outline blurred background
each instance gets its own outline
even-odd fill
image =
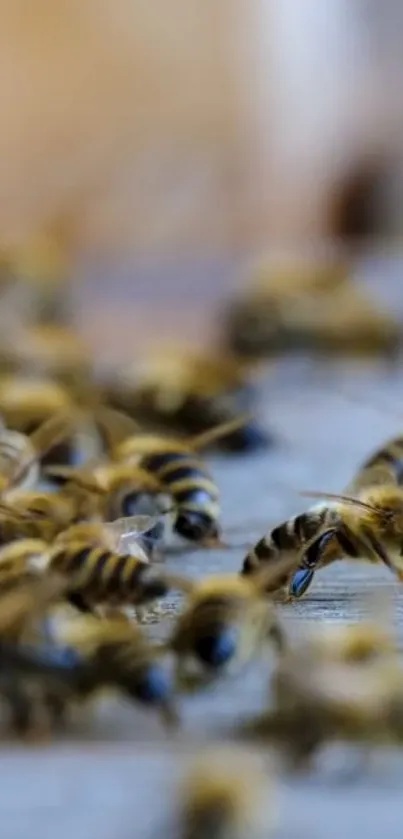
[[[209,304],[241,280],[250,256],[280,249],[349,248],[385,241],[399,242],[402,227],[403,109],[400,87],[403,59],[403,8],[399,0],[199,0],[58,0],[0,0],[0,99],[3,118],[0,136],[0,243],[4,249],[18,247],[39,234],[51,234],[61,243],[85,313],[86,330],[94,339],[119,321],[115,333],[123,348],[126,322],[121,300],[141,300],[158,333],[178,325],[191,336],[195,334],[194,308],[207,325]],[[175,321],[175,293],[188,317]],[[161,321],[156,308],[156,299],[165,311]]]

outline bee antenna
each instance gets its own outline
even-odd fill
[[[374,512],[374,511],[378,512],[378,508],[370,504],[348,495],[324,492],[312,491],[300,491],[299,495],[303,497],[316,498],[325,500],[325,499],[341,501],[352,506],[360,507],[367,510]]]

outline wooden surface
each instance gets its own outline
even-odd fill
[[[128,839],[134,835],[142,839],[162,835],[178,839],[170,828],[177,778],[185,771],[188,756],[208,740],[225,736],[231,723],[263,705],[268,672],[261,662],[233,682],[221,685],[202,696],[180,701],[184,729],[173,739],[169,739],[154,716],[116,702],[107,702],[96,715],[80,721],[62,741],[38,750],[5,745],[0,754],[0,811],[4,838],[17,839],[34,836],[85,839]],[[372,366],[314,363],[306,357],[274,365],[262,390],[261,419],[276,435],[277,444],[271,451],[248,458],[212,457],[213,471],[222,492],[224,532],[232,543],[251,543],[271,527],[305,507],[299,489],[337,490],[344,486],[363,457],[389,437],[401,431],[402,421],[387,411],[403,412],[403,385],[400,364],[391,369],[380,363]],[[401,837],[402,760],[388,759],[385,764],[351,781],[328,770],[303,779],[279,778],[277,797],[279,824],[275,837],[287,839],[353,839],[361,829],[368,839]],[[99,325],[92,331],[93,342],[112,343],[126,354],[136,346],[136,325],[140,328],[147,310],[149,331],[163,321],[156,299],[171,300],[168,313],[180,315],[181,294],[173,295],[188,274],[178,270],[176,283],[162,288],[158,298],[156,280],[132,285],[130,272],[112,284],[105,277],[96,290],[90,282],[82,294],[84,309]],[[312,622],[356,620],[369,607],[361,593],[383,588],[395,603],[399,637],[403,642],[403,600],[389,572],[346,562],[322,572],[304,601],[283,609],[283,618],[291,630]],[[196,552],[169,557],[167,567],[196,576],[221,570],[238,571],[245,551],[242,547],[226,551]],[[205,294],[194,292],[194,321],[202,331],[193,337],[208,340],[207,322],[216,298],[225,292],[225,281],[219,286],[217,276],[226,277],[228,288],[235,274],[228,266],[205,267]],[[373,263],[369,275],[375,283],[388,275],[390,283],[381,291],[403,309],[403,293],[393,279],[399,264],[392,262]],[[164,607],[165,617],[151,632],[159,634],[168,632],[179,600],[172,596]],[[121,329],[117,328],[118,306],[121,312]],[[191,292],[183,304],[191,309]],[[342,395],[354,394],[355,402]]]

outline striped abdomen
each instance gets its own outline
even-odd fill
[[[391,441],[380,449],[363,464],[359,471],[356,479],[353,484],[363,483],[367,473],[368,477],[375,475],[376,471],[385,471],[385,483],[388,478],[394,481],[399,486],[403,486],[403,437],[398,437]],[[366,483],[373,483],[369,479]]]
[[[279,559],[285,551],[295,551],[297,559],[298,552],[302,550],[304,544],[315,536],[318,531],[333,520],[333,511],[331,507],[323,506],[292,518],[275,528],[266,536],[259,540],[245,558],[242,569],[242,574],[246,575],[254,573],[267,563]]]
[[[92,604],[113,604],[117,605],[132,604],[141,604],[163,596],[167,593],[168,587],[164,580],[147,564],[128,554],[121,555],[99,547],[81,543],[61,549],[53,555],[49,568],[64,575],[72,580],[68,598],[76,605],[84,610],[89,609]]]
[[[220,510],[218,502],[218,489],[199,458],[190,452],[170,452],[147,455],[142,461],[141,466],[152,473],[159,481],[169,494],[177,508],[177,513],[175,523],[175,529],[181,536],[194,541],[198,541],[218,535],[217,521]]]

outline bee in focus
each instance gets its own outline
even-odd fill
[[[68,630],[69,640],[49,643],[9,640],[10,627],[32,620],[32,610],[38,615],[38,603],[44,608],[43,589],[49,590],[48,580],[9,593],[1,598],[0,643],[0,660],[1,666],[0,697],[9,708],[12,730],[19,736],[47,736],[62,723],[71,707],[91,698],[96,698],[101,690],[112,689],[131,700],[160,711],[166,724],[176,724],[177,716],[173,701],[173,685],[159,649],[151,645],[138,628],[121,619],[100,621],[92,618],[73,622]]]
[[[267,710],[240,728],[242,735],[268,741],[281,748],[294,768],[306,768],[321,748],[328,743],[341,742],[368,748],[403,745],[403,672],[396,645],[370,623],[359,628],[321,628],[322,639],[316,635],[288,648],[276,665],[271,681],[272,706]]]
[[[253,563],[270,561],[274,556],[278,557],[280,551],[285,548],[285,539],[287,528],[293,524],[296,537],[292,545],[301,548],[301,538],[295,524],[299,518],[308,523],[308,527],[312,527],[310,541],[303,543],[303,555],[298,567],[286,583],[291,597],[299,597],[306,592],[312,581],[316,571],[341,558],[362,559],[374,563],[382,563],[395,572],[399,579],[403,579],[402,545],[403,541],[403,490],[393,485],[373,487],[361,492],[357,498],[341,495],[322,493],[317,495],[330,500],[331,504],[324,504],[321,510],[315,511],[311,520],[309,512],[289,522],[272,532],[269,539],[265,538],[259,542],[245,560],[242,574],[253,574]],[[303,532],[304,539],[307,531],[307,526]],[[282,536],[277,538],[279,529]],[[271,550],[274,543],[275,553]]]
[[[236,672],[271,645],[280,653],[285,645],[285,636],[274,607],[267,601],[266,586],[273,577],[281,577],[296,565],[294,559],[286,558],[269,571],[247,580],[236,575],[211,575],[199,581],[193,581],[168,575],[168,580],[176,587],[185,591],[187,596],[184,612],[179,616],[169,641],[169,648],[176,654],[178,682],[186,688],[206,684],[215,679]]]
[[[257,759],[247,753],[233,748],[212,749],[199,756],[189,768],[180,792],[178,836],[182,839],[239,839],[267,835],[267,829],[272,827],[272,812],[268,818],[264,818],[264,809],[270,799],[271,785]]]
[[[276,559],[288,550],[305,551],[300,567],[288,581],[284,591],[294,597],[301,597],[313,581],[315,570],[345,556],[356,558],[360,557],[391,565],[400,573],[397,557],[401,550],[399,542],[401,507],[403,497],[400,489],[403,472],[403,438],[395,438],[377,451],[364,462],[346,491],[350,495],[317,494],[320,498],[328,500],[289,520],[278,526],[260,540],[248,554],[243,563],[242,573],[248,575]]]
[[[223,325],[227,348],[242,358],[260,358],[279,352],[312,351],[320,353],[335,353],[372,354],[376,353],[397,354],[401,341],[401,331],[398,323],[392,316],[376,307],[362,291],[354,286],[349,278],[346,266],[334,264],[300,265],[286,269],[263,266],[252,281],[252,287],[242,294],[226,310]]]
[[[220,512],[218,489],[198,452],[216,439],[224,436],[243,423],[242,419],[218,426],[187,441],[139,432],[129,417],[114,411],[109,410],[98,412],[97,421],[106,439],[108,448],[114,461],[139,466],[151,474],[158,481],[162,493],[169,495],[175,509],[174,529],[180,536],[208,547],[220,546],[219,518]]]
[[[163,348],[157,353],[116,378],[107,391],[107,399],[112,406],[125,411],[137,420],[151,422],[158,426],[164,426],[176,432],[192,435],[202,433],[213,427],[237,418],[242,413],[251,409],[254,392],[252,377],[254,372],[250,365],[244,364],[230,356],[218,358],[194,353],[185,348],[173,352],[168,348]],[[270,437],[252,418],[217,441],[220,447],[230,451],[246,452],[267,446],[272,442]]]

